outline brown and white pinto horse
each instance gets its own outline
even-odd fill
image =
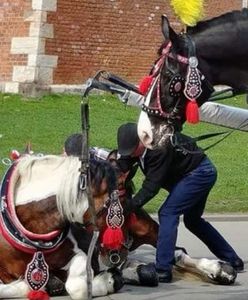
[[[221,15],[212,19],[200,22],[196,26],[188,28],[186,33],[178,34],[171,28],[167,17],[162,16],[162,32],[165,40],[159,50],[159,57],[156,62],[145,85],[143,83],[144,102],[138,124],[138,133],[141,140],[147,148],[154,148],[163,146],[173,138],[175,132],[182,130],[182,126],[186,119],[192,123],[198,122],[198,109],[204,102],[208,101],[210,94],[214,91],[213,86],[218,85],[226,85],[232,87],[236,94],[248,93],[248,43],[246,37],[248,33],[248,10],[244,9],[241,11],[235,11]]]
[[[71,299],[87,299],[87,280],[86,268],[87,256],[78,246],[69,226],[70,222],[84,223],[83,218],[88,209],[88,195],[83,191],[79,194],[79,170],[81,162],[75,157],[69,157],[48,155],[43,157],[25,156],[16,161],[7,172],[2,182],[1,188],[0,235],[0,299],[27,297],[30,290],[37,290],[45,288],[50,273],[55,274],[58,278],[65,279],[65,288]],[[115,173],[111,165],[103,162],[95,162],[90,165],[92,184],[92,196],[98,211],[107,201],[116,183]],[[103,296],[116,291],[122,286],[122,279],[120,274],[116,276],[111,270],[100,273],[92,279],[92,296]]]

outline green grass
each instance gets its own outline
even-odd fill
[[[37,99],[28,100],[16,95],[0,94],[0,177],[4,174],[6,167],[1,163],[1,159],[8,156],[11,149],[16,149],[20,151],[24,150],[26,143],[31,142],[33,150],[37,153],[54,154],[61,154],[64,141],[69,134],[81,131],[80,107],[81,97],[72,95],[52,95]],[[208,151],[207,153],[215,164],[218,170],[218,180],[209,197],[207,208],[207,212],[248,212],[248,185],[247,181],[248,165],[248,153],[247,149],[248,141],[248,133],[235,131],[232,135],[216,146]],[[112,149],[116,147],[116,133],[118,126],[125,122],[137,120],[139,112],[137,108],[124,106],[119,102],[115,96],[108,95],[94,96],[89,97],[90,109],[90,145],[104,147]],[[184,132],[194,136],[211,132],[223,131],[223,128],[214,125],[202,123],[198,125],[185,125]],[[155,212],[163,201],[167,192],[161,191],[156,198],[149,202],[146,207],[151,212]],[[246,107],[243,97],[235,97],[237,98],[221,102],[242,107]],[[219,138],[213,138],[208,140],[200,142],[199,145],[203,147],[210,144]],[[142,175],[140,172],[135,181],[138,189],[142,181]]]

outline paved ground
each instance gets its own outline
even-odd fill
[[[126,300],[130,299],[139,300],[148,300],[152,299],[157,300],[163,299],[176,300],[180,299],[181,300],[217,300],[248,300],[248,240],[247,236],[248,226],[248,215],[228,215],[222,216],[216,215],[206,216],[212,223],[226,238],[236,250],[243,259],[245,263],[245,272],[239,273],[235,284],[231,286],[220,286],[199,280],[196,276],[188,275],[184,278],[175,278],[171,284],[160,284],[159,287],[153,288],[149,288],[126,285],[118,293],[104,297],[96,298],[99,300]],[[184,228],[183,224],[180,224],[179,230],[178,245],[184,246],[192,257],[199,258],[203,257],[214,258],[207,248],[203,244]],[[141,246],[132,256],[146,262],[152,261],[154,260],[155,250],[149,246]],[[56,297],[52,300],[69,300],[69,297]]]

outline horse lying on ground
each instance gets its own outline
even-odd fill
[[[77,157],[45,156],[43,157],[25,157],[16,162],[9,170],[3,180],[1,190],[1,208],[0,223],[1,227],[0,246],[0,298],[26,297],[31,289],[46,288],[53,296],[61,294],[62,288],[57,293],[56,288],[57,281],[52,278],[57,278],[65,283],[65,291],[73,299],[87,299],[86,263],[87,257],[83,251],[82,242],[86,240],[85,230],[91,233],[93,229],[88,211],[87,194],[78,199],[79,167],[80,163]],[[145,243],[156,246],[158,224],[143,210],[139,210],[134,217],[134,222],[128,216],[123,226],[125,240],[118,250],[105,248],[100,237],[99,248],[95,252],[97,258],[99,254],[108,266],[120,266],[123,273],[123,278],[117,268],[100,272],[97,262],[94,267],[95,272],[92,280],[93,296],[101,296],[118,291],[123,286],[123,279],[127,283],[155,286],[159,283],[153,267],[142,262],[130,263],[127,259],[128,253]],[[97,214],[97,224],[101,237],[106,228],[106,216],[110,193],[115,186],[115,173],[112,166],[108,163],[94,161],[91,165],[92,187],[92,192]],[[213,280],[223,284],[230,284],[234,282],[236,274],[230,266],[218,261],[204,259],[196,260],[191,258],[179,248],[175,253],[175,259],[176,265],[192,268],[199,271]],[[118,174],[121,201],[125,201],[125,174]],[[68,228],[68,222],[76,222],[85,226],[84,230],[76,225]],[[88,241],[84,250],[88,251],[89,242]],[[50,273],[51,280],[47,281]]]
[[[145,96],[143,105],[138,124],[138,130],[139,136],[143,144],[148,148],[154,148],[163,146],[176,136],[173,134],[182,130],[182,126],[186,119],[192,123],[198,122],[198,108],[209,99],[215,85],[226,85],[232,87],[236,94],[247,93],[248,89],[248,61],[247,57],[248,49],[248,43],[246,37],[248,33],[248,10],[244,9],[241,11],[234,11],[206,21],[199,22],[196,26],[188,28],[186,33],[180,34],[175,33],[170,26],[167,18],[162,15],[162,32],[165,40],[159,51],[159,57],[150,73],[149,80],[144,81],[142,87]],[[240,127],[245,124],[240,124]]]
[[[135,213],[125,217],[124,223],[122,227],[125,234],[126,239],[123,243],[122,247],[118,250],[108,249],[103,246],[100,239],[98,246],[98,252],[95,253],[96,257],[93,261],[97,261],[97,254],[100,258],[100,261],[108,267],[114,267],[118,266],[122,270],[124,282],[131,284],[151,286],[156,286],[158,283],[158,279],[153,265],[149,264],[148,265],[141,261],[132,261],[128,259],[128,254],[143,244],[148,244],[154,247],[156,247],[158,233],[158,223],[143,209],[138,209]],[[178,248],[177,246],[175,253],[175,266],[192,273],[197,273],[201,275],[202,279],[207,279],[213,282],[221,284],[231,284],[235,281],[236,273],[232,267],[227,263],[217,260],[213,260],[204,258],[200,259],[195,259],[190,257],[183,248]],[[111,151],[107,159],[116,168],[120,201],[125,207],[125,200],[133,192],[131,183],[128,179],[128,174],[121,173],[117,165],[117,151]],[[81,232],[82,228],[74,228],[73,232],[78,242],[79,247],[83,247],[82,235]],[[106,216],[106,210],[101,217],[98,215],[99,222],[103,218],[101,223],[104,223]],[[89,232],[91,232],[92,228],[90,223],[88,223],[85,229]],[[95,269],[99,270],[99,265],[97,265]]]
[[[86,267],[87,255],[78,247],[69,227],[69,222],[77,222],[82,224],[88,208],[88,196],[86,192],[79,190],[80,171],[79,173],[80,161],[76,157],[48,156],[41,157],[26,156],[16,161],[10,168],[3,179],[1,187],[0,236],[0,299],[27,297],[31,289],[35,291],[45,288],[49,278],[49,273],[53,273],[59,278],[65,279],[65,288],[71,299],[87,299],[87,284]],[[96,161],[90,165],[92,183],[92,196],[98,209],[106,205],[107,201],[111,203],[111,194],[116,187],[116,180],[115,173],[110,164]],[[92,278],[92,290],[93,296],[103,296],[116,291],[122,287],[123,281],[120,272],[111,270],[102,272]]]

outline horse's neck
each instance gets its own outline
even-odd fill
[[[8,200],[11,210],[13,218],[17,218],[21,225],[30,232],[37,234],[44,234],[49,233],[55,230],[59,230],[63,225],[62,218],[58,211],[56,197],[61,178],[65,172],[60,172],[60,158],[36,159],[27,157],[18,163],[9,181]]]
[[[19,220],[23,227],[31,232],[39,234],[44,234],[52,232],[52,231],[62,229],[64,226],[64,222],[61,217],[58,211],[56,203],[56,196],[52,196],[45,199],[38,201],[34,201],[27,204],[19,205],[16,208],[16,213]]]
[[[193,35],[192,36],[195,42],[197,54],[200,64],[200,68],[204,74],[213,85],[228,85],[238,90],[245,91],[248,89],[248,43],[246,39],[248,32],[248,26],[244,27],[244,25],[238,29],[235,27],[226,32],[218,32],[214,33],[214,30],[209,30],[205,32]]]

